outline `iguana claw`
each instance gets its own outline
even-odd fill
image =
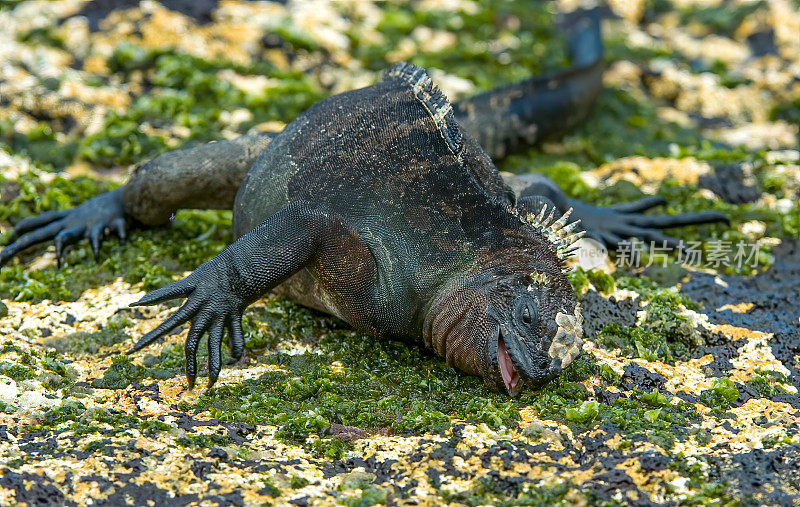
[[[105,237],[112,229],[121,240],[125,239],[127,226],[126,213],[123,206],[121,188],[96,196],[72,210],[47,211],[35,217],[26,218],[17,223],[11,235],[11,242],[0,253],[0,265],[4,264],[13,257],[29,247],[53,239],[56,249],[56,260],[60,269],[68,246],[73,244],[84,238],[89,239],[95,259],[99,257],[100,244]]]
[[[230,291],[230,284],[219,265],[223,260],[216,258],[202,265],[187,278],[151,292],[130,306],[150,305],[177,298],[187,297],[185,304],[158,326],[140,338],[128,353],[135,353],[188,321],[192,321],[185,344],[186,374],[189,388],[194,389],[197,373],[196,353],[200,339],[207,331],[209,356],[208,363],[209,375],[208,388],[212,387],[217,379],[221,370],[221,347],[226,327],[230,334],[231,356],[237,359],[241,358],[244,348],[244,337],[241,325],[242,312],[245,306],[242,300]]]
[[[568,204],[574,208],[574,216],[580,219],[582,225],[587,232],[587,236],[602,242],[610,249],[615,249],[627,238],[638,238],[674,249],[680,249],[682,244],[680,240],[664,234],[656,229],[729,221],[725,214],[714,211],[706,211],[668,215],[646,215],[639,212],[667,203],[663,196],[649,196],[632,202],[616,204],[608,207],[597,207],[575,200],[570,199]]]

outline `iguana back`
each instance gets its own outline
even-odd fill
[[[520,221],[512,211],[513,195],[486,154],[455,122],[450,104],[421,68],[400,63],[388,70],[384,80],[370,87],[333,96],[312,107],[287,126],[255,161],[240,189],[234,207],[234,234],[241,236],[289,203],[300,199],[316,202],[341,215],[368,245],[378,265],[381,286],[388,300],[399,298],[407,308],[410,301],[424,301],[432,289],[454,271],[463,270],[475,263],[481,246],[502,246],[508,228],[519,228]]]

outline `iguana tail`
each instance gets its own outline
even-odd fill
[[[459,123],[476,138],[487,153],[494,159],[498,159],[547,137],[561,133],[577,124],[586,117],[601,89],[604,66],[599,9],[578,10],[563,16],[568,34],[568,46],[572,67],[529,78],[520,82],[496,88],[461,101],[454,105],[454,112]]]

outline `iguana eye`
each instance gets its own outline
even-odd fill
[[[538,316],[537,310],[534,301],[528,297],[518,299],[516,311],[518,321],[521,321],[524,325],[529,327],[535,324]]]

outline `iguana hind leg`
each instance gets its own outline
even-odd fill
[[[134,172],[127,184],[113,191],[96,196],[71,210],[48,211],[38,216],[24,219],[17,223],[11,237],[11,243],[0,251],[0,266],[30,246],[52,240],[56,243],[56,255],[59,265],[68,246],[84,238],[89,239],[95,256],[98,256],[101,242],[109,232],[114,231],[121,239],[125,238],[129,219],[143,225],[157,225],[168,221],[174,212],[182,208],[231,209],[237,191],[251,164],[272,139],[272,134],[252,134],[232,140],[213,143],[193,148],[172,151],[164,154],[143,165]]]
[[[573,199],[568,199],[569,206],[574,210],[573,216],[580,219],[587,236],[601,242],[609,249],[617,249],[626,238],[637,238],[643,240],[656,247],[667,247],[673,249],[682,249],[686,246],[676,238],[663,233],[658,229],[710,223],[729,222],[727,216],[721,212],[707,211],[669,215],[649,215],[640,212],[666,203],[666,199],[661,196],[648,196],[630,203],[621,203],[607,207],[598,207]]]
[[[669,215],[646,215],[642,212],[666,203],[664,196],[647,196],[636,201],[620,203],[607,207],[598,207],[575,199],[567,198],[561,189],[550,179],[540,174],[522,174],[506,178],[506,182],[517,195],[517,208],[522,214],[535,213],[544,204],[554,207],[556,216],[564,213],[567,209],[572,208],[572,219],[580,219],[582,228],[586,231],[586,236],[601,242],[609,249],[615,249],[628,238],[636,238],[651,242],[660,247],[680,248],[681,242],[677,239],[662,233],[659,229],[728,221],[727,217],[721,212],[707,211]]]

